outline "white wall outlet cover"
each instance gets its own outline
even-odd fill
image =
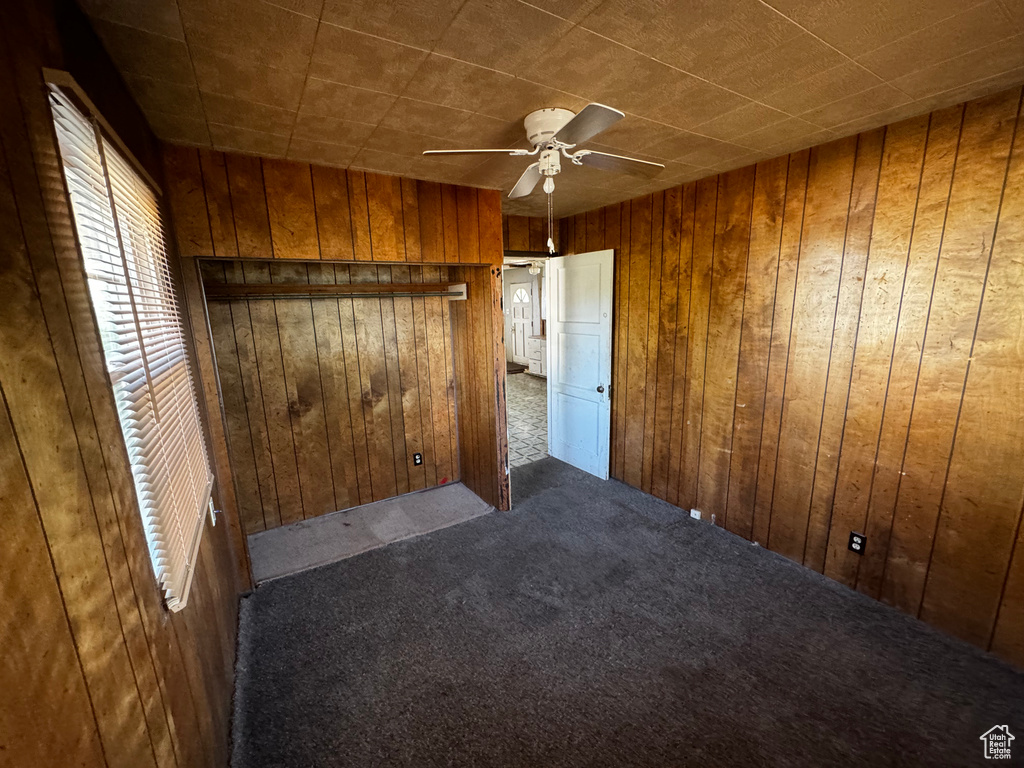
[[[696,509],[690,509],[690,517],[694,519],[700,520],[702,518],[702,514],[700,510]]]

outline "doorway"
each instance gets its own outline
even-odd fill
[[[511,467],[523,466],[548,456],[547,405],[547,342],[545,332],[545,259],[538,258],[530,261],[506,260],[503,273],[503,294],[506,337],[508,434],[509,438],[509,463]]]
[[[525,263],[507,259],[504,271],[504,309],[507,343],[507,402],[510,467],[520,466],[552,456],[605,480],[609,477],[612,301],[614,253],[608,250],[565,257],[537,258]]]

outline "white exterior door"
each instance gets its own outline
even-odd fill
[[[532,334],[532,314],[533,310],[532,301],[532,283],[528,282],[511,283],[511,294],[512,358],[515,363],[528,364],[528,356],[526,346],[526,338]]]
[[[613,270],[614,254],[612,250],[548,259],[548,414],[550,455],[604,479],[609,477],[611,349]]]

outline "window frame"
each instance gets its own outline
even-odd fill
[[[57,114],[50,108],[55,147],[80,265],[106,376],[117,414],[120,436],[136,499],[136,506],[145,535],[154,580],[166,609],[176,613],[187,606],[207,519],[216,524],[213,495],[216,482],[196,371],[190,325],[182,297],[180,281],[160,187],[109,124],[71,75],[66,72],[43,68],[48,104],[55,90],[94,128],[109,211],[124,272],[124,289],[130,303],[138,345],[139,366],[145,377],[151,413],[144,419],[127,413],[118,391],[120,372],[110,364],[107,335],[111,330],[101,322],[94,292],[94,277],[88,274],[89,264],[97,260],[95,254],[87,256],[69,183],[67,162],[62,149]],[[171,379],[162,382],[153,378],[146,358],[153,347],[140,325],[144,316],[136,306],[136,291],[145,284],[138,282],[147,266],[164,271],[164,278],[146,277],[149,284],[164,282],[164,292],[169,288],[170,304],[177,326],[172,336],[179,334],[180,353],[169,354]],[[186,496],[185,504],[168,502],[166,495],[140,486],[140,475],[150,480],[169,468],[181,471],[182,460],[192,480],[193,497],[201,500],[193,511]],[[168,383],[183,375],[195,414],[180,411],[172,426],[160,422],[156,391],[166,389]],[[131,437],[126,428],[147,423],[161,433],[147,462],[129,447]],[[175,430],[194,414],[195,430],[191,437],[176,434],[186,453],[170,458],[165,455],[168,445],[162,432],[166,425]],[[148,245],[140,252],[135,232],[122,233],[123,224],[143,227],[160,241],[155,251]],[[150,219],[140,207],[145,199],[129,196],[142,185],[151,193],[156,217]],[[153,531],[165,531],[172,522],[180,532],[183,523],[194,527],[179,535],[175,544],[168,545]],[[183,565],[177,569],[167,564],[169,555],[180,554]],[[164,502],[173,504],[170,511],[158,509]],[[196,476],[195,468],[204,469],[207,477]],[[126,202],[137,210],[130,211],[122,206]],[[157,497],[144,504],[143,496]],[[201,456],[195,453],[194,446],[198,445]],[[116,160],[107,156],[116,152]]]

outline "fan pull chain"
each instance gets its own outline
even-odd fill
[[[548,198],[548,227],[549,235],[547,243],[550,255],[554,255],[556,251],[553,240],[553,207],[552,194],[550,191],[547,196]]]

